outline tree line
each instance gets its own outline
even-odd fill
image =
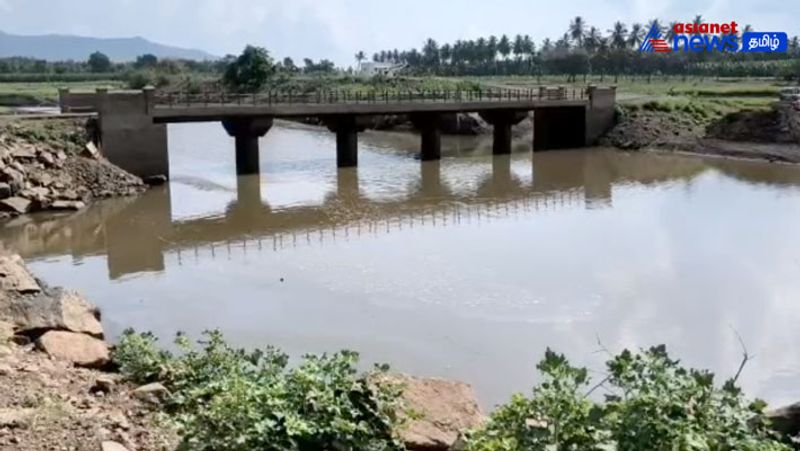
[[[371,55],[373,61],[407,65],[409,71],[419,74],[450,75],[501,75],[590,74],[653,74],[739,76],[781,76],[800,56],[800,47],[797,35],[790,39],[788,52],[781,53],[675,52],[667,56],[658,54],[644,53],[637,51],[651,27],[657,27],[668,42],[674,37],[673,24],[665,25],[656,18],[644,24],[636,23],[629,26],[619,20],[605,33],[597,27],[589,25],[581,16],[573,18],[564,34],[556,40],[545,38],[538,47],[530,35],[480,37],[473,40],[458,40],[453,43],[440,44],[432,38],[426,40],[420,50],[414,48],[407,50],[382,50]],[[359,64],[366,59],[363,50],[354,55]],[[693,23],[698,24],[703,22],[702,16],[695,16]],[[748,24],[740,32],[753,31]]]

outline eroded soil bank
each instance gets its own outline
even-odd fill
[[[707,123],[698,120],[686,111],[663,111],[656,108],[631,110],[623,107],[617,125],[600,140],[600,144],[626,150],[652,150],[671,151],[739,158],[766,160],[772,162],[800,163],[800,101],[788,99],[776,103],[766,110],[746,110],[733,113]]]

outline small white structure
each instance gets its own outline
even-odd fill
[[[393,77],[398,72],[405,67],[405,64],[400,64],[381,62],[377,62],[367,61],[360,64],[359,75],[366,77],[376,77],[374,76]]]

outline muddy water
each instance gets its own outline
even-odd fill
[[[739,332],[753,356],[741,379],[749,392],[775,403],[800,401],[800,233],[800,168],[677,156],[617,153],[600,149],[530,154],[529,138],[521,139],[511,157],[491,157],[491,139],[445,138],[442,162],[422,164],[413,157],[418,138],[408,134],[367,133],[361,137],[360,168],[336,171],[333,136],[325,131],[284,124],[275,127],[262,141],[262,176],[236,180],[231,142],[218,124],[174,126],[170,130],[172,184],[137,198],[108,201],[72,215],[20,218],[0,228],[3,245],[21,251],[37,274],[49,282],[77,288],[101,306],[106,329],[114,336],[127,327],[153,331],[168,340],[176,329],[195,334],[208,328],[220,327],[234,342],[245,346],[275,344],[294,354],[352,348],[360,351],[365,360],[387,362],[406,372],[462,379],[473,384],[487,408],[536,382],[534,364],[549,345],[599,373],[603,370],[598,338],[610,350],[664,343],[688,364],[710,368],[726,377],[736,372],[742,352],[735,331]]]

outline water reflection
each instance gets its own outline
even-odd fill
[[[595,353],[597,336],[611,349],[665,343],[689,363],[728,375],[735,370],[741,355],[732,327],[742,334],[755,358],[741,379],[750,392],[774,402],[797,401],[800,358],[790,351],[799,340],[800,248],[800,169],[788,166],[600,150],[532,153],[527,149],[509,156],[491,157],[491,143],[448,142],[441,161],[421,163],[413,158],[418,140],[412,136],[366,135],[359,168],[336,171],[329,134],[279,128],[267,135],[261,176],[231,178],[233,157],[220,161],[229,143],[216,127],[192,130],[192,136],[171,135],[183,160],[173,161],[174,182],[140,197],[98,203],[79,213],[18,218],[0,228],[3,245],[20,250],[44,280],[81,289],[103,308],[105,325],[112,336],[127,326],[150,330],[165,338],[178,329],[193,333],[220,326],[238,345],[278,345],[295,354],[349,348],[363,351],[366,361],[389,361],[401,370],[470,381],[487,406],[532,383],[534,359],[549,345],[567,353],[579,363],[600,371],[603,356]]]
[[[84,211],[70,215],[42,215],[19,219],[6,224],[2,232],[4,243],[31,259],[68,254],[78,258],[88,255],[107,254],[109,278],[113,279],[140,272],[165,270],[164,253],[218,245],[246,246],[253,240],[253,246],[262,248],[264,239],[297,245],[298,241],[317,244],[335,240],[337,232],[358,235],[380,229],[388,233],[417,225],[455,225],[462,222],[485,220],[511,212],[527,214],[553,209],[584,207],[588,209],[611,207],[613,185],[634,182],[646,184],[673,180],[689,180],[708,168],[704,161],[664,156],[627,155],[604,151],[538,153],[532,160],[532,175],[526,182],[513,173],[512,162],[516,157],[506,155],[489,158],[492,170],[477,181],[474,191],[447,184],[440,161],[419,162],[419,175],[402,197],[390,200],[374,200],[360,193],[359,168],[337,170],[335,188],[326,193],[323,203],[273,209],[262,195],[262,175],[237,177],[234,198],[220,215],[173,220],[170,187],[166,186],[153,189],[143,196],[97,203]],[[766,182],[773,177],[773,172],[736,172],[737,177],[751,176]]]

